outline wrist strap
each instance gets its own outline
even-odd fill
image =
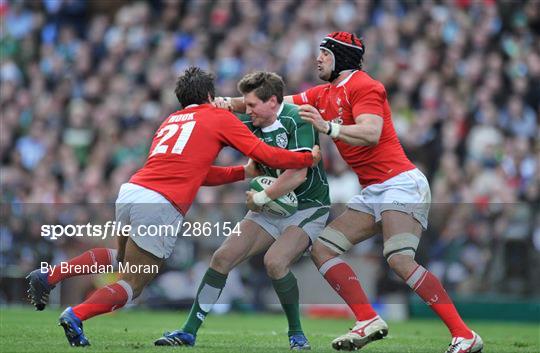
[[[328,122],[328,131],[325,133],[335,139],[339,136],[341,126],[339,124],[331,122]]]
[[[331,129],[331,130],[329,134],[333,139],[337,139],[339,135],[340,131],[341,125],[340,125],[336,123],[330,123]]]

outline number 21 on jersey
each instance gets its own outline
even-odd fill
[[[191,121],[181,125],[177,124],[171,124],[167,125],[160,129],[157,135],[158,138],[161,137],[160,141],[156,145],[150,156],[162,153],[168,153],[170,144],[165,143],[174,136],[175,136],[179,129],[182,129],[176,140],[170,152],[181,155],[193,131],[196,121]]]

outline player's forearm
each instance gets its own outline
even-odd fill
[[[233,112],[244,113],[245,113],[246,109],[246,108],[243,97],[232,97],[231,100],[231,109]]]
[[[293,170],[290,169],[281,174],[274,183],[265,190],[267,195],[270,199],[274,200],[294,190],[302,184],[306,179],[307,172],[307,168]]]
[[[206,178],[202,185],[207,186],[214,186],[226,184],[244,180],[245,176],[245,172],[244,166],[222,167],[215,166],[211,166]]]
[[[380,131],[375,127],[368,125],[342,125],[340,127],[339,134],[337,139],[346,143],[353,146],[373,146],[377,144],[379,140],[380,136]]]
[[[313,155],[308,152],[294,152],[279,148],[267,145],[261,141],[258,145],[248,156],[258,162],[275,169],[300,169],[310,167],[313,162]]]

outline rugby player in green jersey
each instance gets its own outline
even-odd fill
[[[299,302],[299,291],[297,281],[290,269],[290,265],[301,256],[325,227],[330,207],[329,190],[322,159],[316,167],[293,170],[276,170],[263,165],[258,166],[259,171],[264,175],[278,178],[271,186],[261,192],[247,191],[248,212],[240,224],[240,236],[230,236],[213,255],[210,265],[200,284],[196,297],[189,315],[181,330],[166,334],[155,342],[156,345],[184,345],[193,346],[199,328],[206,316],[218,299],[225,285],[228,273],[237,265],[254,255],[265,251],[264,264],[287,317],[289,328],[288,334],[290,349],[301,350],[310,349],[310,345],[303,332],[300,321]],[[297,106],[283,102],[283,80],[277,74],[266,72],[256,72],[246,75],[238,84],[238,89],[243,94],[246,105],[246,114],[238,116],[253,133],[267,144],[294,151],[311,150],[318,142],[318,135],[311,124],[305,122],[299,117]],[[260,212],[262,205],[286,194],[294,190],[298,199],[298,211],[288,217],[279,217]],[[255,168],[255,164],[250,161],[250,168]]]

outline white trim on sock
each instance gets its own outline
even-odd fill
[[[209,313],[216,302],[217,302],[222,291],[222,289],[218,288],[212,286],[207,283],[205,283],[199,293],[196,299],[201,310],[205,312],[205,313]]]
[[[407,285],[415,291],[421,285],[424,280],[426,276],[428,271],[422,266],[419,265],[413,272],[410,276],[406,281]]]
[[[108,252],[110,263],[116,271],[118,269],[117,252],[117,250],[116,249],[108,248]]]
[[[126,303],[123,305],[125,305],[129,304],[132,300],[133,296],[133,290],[129,283],[123,280],[121,280],[117,282],[116,283],[123,287],[126,292],[128,296]]]
[[[336,257],[327,261],[319,268],[319,272],[324,276],[329,269],[339,264],[344,263],[346,263],[344,261],[337,257]]]

